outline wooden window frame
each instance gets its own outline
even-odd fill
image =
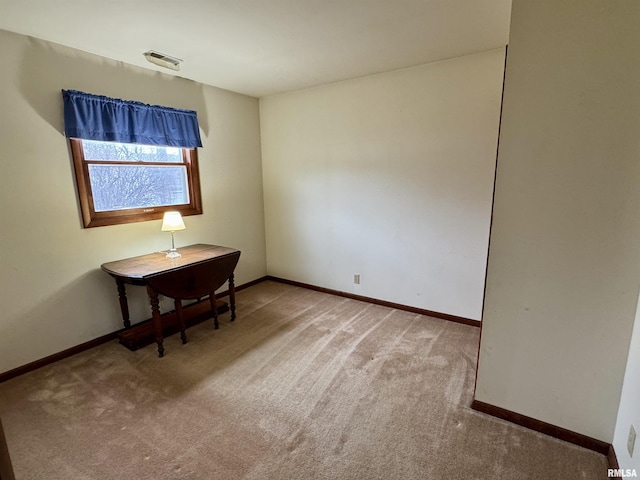
[[[82,139],[70,138],[71,155],[73,160],[77,190],[84,228],[122,224],[161,219],[166,211],[179,211],[184,216],[203,214],[202,205],[197,150],[193,148],[182,148],[183,163],[186,167],[190,203],[188,204],[127,209],[95,212],[93,197],[89,175],[89,163],[97,163],[85,161]],[[125,162],[123,163],[140,164],[140,162]]]

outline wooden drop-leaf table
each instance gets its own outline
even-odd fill
[[[181,258],[167,258],[164,252],[158,252],[106,263],[101,266],[102,270],[115,278],[125,330],[120,335],[120,342],[132,349],[136,349],[155,341],[157,345],[159,358],[164,355],[164,332],[174,333],[176,325],[181,333],[182,342],[186,343],[186,326],[213,315],[215,328],[218,328],[218,313],[231,310],[231,321],[235,320],[235,299],[234,270],[238,262],[241,252],[235,249],[207,244],[196,244],[178,249]],[[150,300],[152,315],[150,320],[131,327],[125,284],[145,286]],[[174,299],[175,311],[168,315],[161,315],[159,305],[159,294]],[[229,306],[216,299],[215,291],[228,282],[229,288]],[[203,310],[202,306],[206,304],[201,300],[208,296],[209,310]],[[193,304],[183,307],[182,300],[197,300]]]

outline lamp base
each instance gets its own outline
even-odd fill
[[[166,254],[166,258],[177,258],[181,257],[181,254],[174,249],[172,249]]]

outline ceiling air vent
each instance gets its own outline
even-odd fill
[[[168,68],[176,71],[180,69],[180,64],[183,60],[151,50],[143,54],[148,61],[162,67]]]

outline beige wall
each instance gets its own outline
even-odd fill
[[[446,61],[260,99],[268,268],[269,274],[314,285],[478,320],[481,315],[504,59],[504,51],[500,49]],[[361,285],[353,285],[354,274],[361,275]]]
[[[266,268],[258,100],[179,78],[165,75],[20,35],[0,31],[0,173],[0,223],[3,227],[0,236],[0,373],[117,330],[121,323],[114,282],[98,268],[103,262],[168,248],[170,240],[168,234],[160,232],[160,220],[127,225],[82,229],[69,152],[63,129],[61,89],[73,89],[149,103],[198,110],[203,142],[199,155],[204,215],[185,217],[187,230],[176,234],[177,246],[200,242],[231,246],[243,250],[235,283],[241,284],[266,275]],[[130,288],[130,303],[133,321],[150,316],[141,287]]]
[[[479,400],[608,442],[612,442],[640,282],[640,90],[637,83],[640,76],[640,2],[587,0],[561,2],[514,0],[506,77],[491,246],[476,396]]]

